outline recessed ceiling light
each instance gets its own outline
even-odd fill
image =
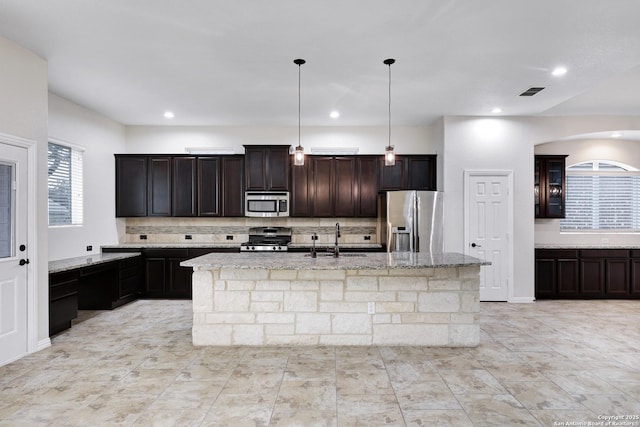
[[[491,111],[493,114],[497,114],[502,112],[502,109],[500,107],[496,107],[491,110]]]
[[[175,117],[174,113],[170,111],[166,111],[164,114],[164,117],[168,119],[171,119]]]
[[[622,135],[622,133],[618,132],[613,132],[611,135],[612,138],[620,138]]]
[[[561,76],[567,73],[567,69],[564,67],[557,67],[550,73],[554,76]]]
[[[334,110],[335,111],[331,111],[329,115],[331,118],[335,119],[339,117],[340,117],[340,113],[339,112]]]

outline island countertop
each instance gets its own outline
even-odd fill
[[[316,270],[373,270],[396,269],[445,268],[472,266],[491,265],[488,261],[458,253],[399,253],[341,253],[338,258],[334,258],[332,254],[318,253],[317,258],[312,258],[309,253],[214,253],[205,255],[189,260],[181,262],[181,266],[194,268],[196,270],[223,268],[249,269]]]

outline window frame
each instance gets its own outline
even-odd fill
[[[567,200],[565,203],[565,218],[560,220],[560,232],[582,234],[586,233],[601,234],[640,234],[640,171],[636,168],[627,164],[615,161],[598,159],[591,159],[569,165],[565,168],[565,176],[566,180],[565,189],[567,193]],[[630,185],[631,189],[631,218],[629,221],[631,224],[631,228],[567,228],[567,223],[571,221],[569,216],[570,208],[568,205],[570,201],[569,197],[572,192],[570,185],[570,179],[577,176],[596,177],[628,177],[632,178]],[[592,169],[571,169],[591,163],[592,163]],[[591,215],[599,218],[601,211]],[[598,224],[600,227],[605,220],[600,220]],[[593,193],[589,200],[594,201]],[[601,169],[601,164],[608,165]],[[610,167],[619,168],[613,171]],[[596,204],[590,203],[595,206]]]
[[[49,144],[53,144],[67,148],[71,150],[70,182],[71,186],[71,221],[68,223],[59,223],[51,224],[51,218],[48,210],[48,228],[83,227],[85,218],[84,211],[84,165],[85,161],[84,157],[85,151],[84,147],[69,142],[54,138],[48,138],[47,148],[49,152]],[[80,160],[80,164],[74,167],[73,155],[78,155]],[[48,209],[50,200],[49,193],[49,176],[47,176],[48,192],[47,190]],[[76,196],[72,195],[74,191],[80,191]],[[49,154],[47,157],[47,163],[49,163]]]

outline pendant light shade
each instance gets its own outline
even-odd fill
[[[394,147],[391,143],[391,65],[395,63],[395,59],[390,58],[384,60],[383,63],[389,67],[388,92],[388,143],[385,149],[385,166],[395,166],[395,152]]]
[[[299,66],[298,91],[298,145],[294,151],[294,166],[304,166],[304,149],[301,145],[301,120],[300,122],[301,114],[301,95],[300,97],[301,89],[301,65],[305,64],[306,61],[303,59],[296,59],[292,62]]]

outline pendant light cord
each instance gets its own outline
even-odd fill
[[[298,94],[299,106],[298,110],[299,114],[298,120],[299,130],[299,142],[298,146],[301,146],[301,67],[301,63],[298,64],[299,70],[299,75]]]
[[[388,145],[390,148],[391,144],[391,66],[392,62],[391,61],[388,65],[388,72],[389,76],[388,80]]]

